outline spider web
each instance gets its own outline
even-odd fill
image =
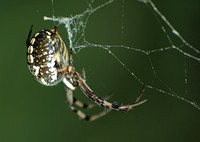
[[[98,11],[102,10],[106,7],[115,3],[117,1],[109,0],[101,3],[94,7],[96,1],[92,0],[89,4],[87,9],[81,13],[74,16],[64,17],[61,16],[57,17],[54,16],[54,10],[52,17],[48,17],[44,16],[44,20],[49,20],[59,24],[57,25],[64,25],[66,29],[70,48],[72,48],[75,55],[86,48],[100,48],[106,51],[125,69],[126,69],[133,79],[136,79],[139,84],[144,85],[149,89],[153,90],[161,94],[168,95],[183,101],[189,104],[198,109],[200,109],[197,93],[199,91],[197,85],[192,88],[192,75],[189,70],[192,67],[191,62],[199,64],[200,60],[200,51],[185,40],[182,36],[159,10],[154,4],[151,0],[138,0],[137,2],[142,4],[149,8],[152,14],[155,18],[155,22],[160,26],[161,31],[164,36],[164,40],[168,43],[161,46],[159,44],[159,49],[155,44],[155,48],[151,47],[151,48],[137,48],[134,46],[129,46],[122,44],[117,45],[111,44],[103,44],[93,43],[87,40],[86,39],[85,33],[88,23],[90,16]],[[138,53],[148,59],[148,63],[150,67],[153,77],[148,80],[148,81],[141,76],[124,61],[121,56],[114,52],[113,49],[125,50],[132,54]],[[183,65],[183,69],[181,72],[184,78],[181,83],[182,85],[181,89],[176,89],[176,83],[180,83],[175,81],[175,84],[167,82],[165,76],[170,76],[170,72],[162,76],[160,72],[160,68],[165,66],[165,62],[169,60],[170,64],[173,64],[173,60],[170,59],[173,54],[181,55],[182,59],[179,63]],[[123,35],[125,31],[124,17],[123,13],[124,13],[125,0],[122,0],[121,3],[122,7],[121,24],[121,35]],[[157,63],[157,55],[161,56],[164,54],[168,55],[160,66],[158,66]],[[151,49],[147,51],[146,49]],[[52,3],[53,6],[53,0]]]

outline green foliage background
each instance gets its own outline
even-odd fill
[[[62,83],[53,87],[46,87],[36,82],[29,72],[26,61],[26,47],[25,43],[31,24],[34,25],[33,32],[54,27],[54,22],[43,21],[43,16],[52,16],[52,11],[51,0],[8,0],[10,1],[2,0],[0,6],[1,20],[0,24],[1,30],[0,40],[1,40],[0,64],[1,68],[0,73],[1,82],[0,105],[0,142],[71,142],[80,141],[91,142],[158,141],[167,142],[171,141],[192,142],[198,142],[200,138],[200,111],[192,106],[173,97],[147,89],[142,99],[146,98],[149,100],[144,104],[127,113],[113,111],[106,116],[94,122],[86,122],[78,118],[67,106],[66,101],[64,87]],[[124,0],[124,10],[122,6],[123,1],[117,1],[112,4],[105,7],[95,13],[90,17],[86,31],[86,39],[92,43],[107,44],[121,44],[145,50],[152,50],[156,44],[160,48],[169,45],[162,33],[160,26],[150,10],[143,4],[136,1],[128,0]],[[137,97],[142,87],[115,59],[104,50],[96,48],[86,48],[74,56],[74,66],[79,73],[85,67],[88,85],[101,97],[112,94],[111,101],[121,104],[127,104]],[[153,1],[160,10],[183,36],[186,40],[199,49],[199,42],[200,2],[197,0],[184,1],[179,0],[159,1]],[[184,93],[184,56],[170,51],[161,53],[155,58],[151,58],[156,67],[161,78],[175,90],[179,94]],[[146,70],[151,70],[147,59],[144,55],[124,50],[115,50],[114,53],[124,62],[145,82],[149,83],[153,78],[152,74]],[[78,14],[84,11],[89,5],[87,0],[54,0],[55,16],[68,16]],[[181,97],[192,98],[199,104],[199,90],[195,90],[199,85],[199,63],[189,59],[188,63],[194,67],[188,69],[190,76],[194,78],[188,87],[190,94]],[[78,88],[74,93],[76,97],[88,102],[88,100]],[[63,26],[59,26],[58,29],[65,42],[67,44],[67,35]],[[85,111],[90,114],[102,110],[100,107],[91,111]],[[122,23],[124,26],[124,33],[121,33]]]

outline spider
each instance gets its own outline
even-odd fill
[[[88,120],[90,121],[95,120],[100,117],[108,113],[111,109],[121,111],[128,111],[134,107],[141,104],[145,102],[146,100],[138,102],[142,95],[145,89],[144,86],[138,98],[130,105],[119,106],[109,102],[105,99],[101,99],[100,97],[97,97],[95,93],[90,89],[86,83],[86,79],[85,70],[82,71],[82,75],[75,71],[75,68],[73,67],[72,50],[70,48],[70,54],[68,58],[68,51],[65,44],[61,38],[55,26],[54,29],[46,30],[42,30],[33,35],[34,36],[30,39],[32,31],[33,25],[32,25],[29,32],[28,37],[26,41],[26,44],[28,48],[27,55],[27,60],[29,69],[32,74],[38,82],[46,86],[52,86],[57,84],[62,81],[65,85],[66,91],[66,97],[70,108],[82,119]],[[85,104],[78,100],[73,97],[72,91],[79,86],[82,91],[90,100],[94,102],[93,104]],[[108,108],[101,112],[95,115],[89,116],[84,113],[76,107],[91,108],[96,105]]]

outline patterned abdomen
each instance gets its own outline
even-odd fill
[[[60,82],[64,76],[65,75],[60,72],[67,67],[68,63],[68,55],[67,50],[65,44],[62,40],[56,29],[57,28],[50,30],[43,30],[35,34],[31,39],[29,43],[28,48],[27,59],[29,68],[32,74],[36,79],[39,82],[44,85],[48,86],[52,86]]]

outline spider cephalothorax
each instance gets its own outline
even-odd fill
[[[90,89],[86,83],[86,78],[84,69],[81,76],[76,72],[72,65],[73,61],[72,60],[72,49],[70,49],[70,56],[68,59],[68,52],[64,42],[62,40],[56,28],[49,30],[43,30],[38,32],[30,39],[32,31],[32,25],[26,42],[28,49],[27,54],[27,58],[28,64],[30,71],[37,81],[44,85],[48,86],[52,86],[59,83],[62,80],[66,86],[66,95],[70,108],[75,112],[76,112],[79,117],[86,120],[94,120],[104,115],[112,109],[122,111],[127,111],[131,109],[135,106],[144,103],[146,100],[138,103],[139,100],[143,93],[145,88],[143,88],[139,96],[131,105],[119,106],[111,103],[107,101],[96,96],[96,94]],[[94,106],[93,104],[89,105],[84,104],[80,101],[74,98],[72,92],[78,85],[85,95],[97,105],[110,108],[104,111],[103,111],[96,115],[90,116],[90,117],[86,115],[81,111],[76,108],[75,105],[85,108],[91,108]]]

